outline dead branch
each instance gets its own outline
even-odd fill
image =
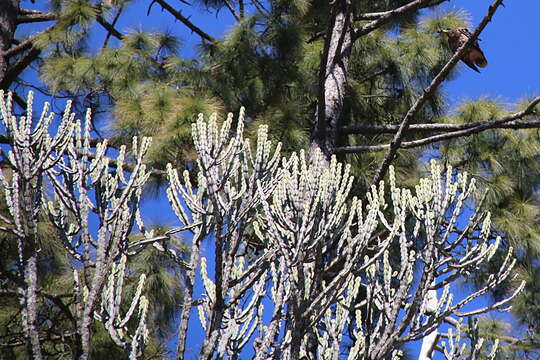
[[[460,124],[419,124],[411,125],[408,130],[409,132],[418,131],[448,131],[447,133],[435,135],[425,138],[401,143],[400,148],[413,148],[427,145],[433,143],[454,138],[470,136],[486,130],[495,129],[521,129],[540,128],[540,120],[523,120],[522,118],[534,112],[534,107],[540,103],[540,97],[537,97],[523,110],[497,120]],[[336,148],[335,153],[339,154],[354,153],[370,151],[382,151],[390,148],[392,144],[383,144],[379,145],[351,146]],[[387,127],[383,126],[367,129],[369,134],[376,134],[378,130],[383,130],[377,133],[389,132],[392,133],[397,131],[396,126],[392,125]]]
[[[442,3],[449,0],[417,0],[412,2],[395,9],[389,11],[378,13],[372,14],[369,16],[376,19],[360,28],[355,30],[353,36],[353,41],[357,39],[362,36],[367,34],[374,30],[375,30],[388,23],[405,13],[429,7],[432,7]]]
[[[172,15],[178,20],[180,21],[193,32],[200,36],[203,39],[208,41],[212,43],[216,43],[219,41],[213,37],[205,32],[200,28],[193,24],[189,19],[184,16],[180,12],[176,10],[164,0],[154,0],[159,4]]]

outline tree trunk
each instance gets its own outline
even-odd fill
[[[23,312],[25,319],[25,327],[27,330],[27,352],[30,357],[35,360],[42,360],[41,345],[38,328],[38,311],[37,288],[37,254],[35,251],[26,262],[26,268],[25,281],[27,285],[25,293],[25,303],[26,307]]]
[[[0,3],[0,83],[2,83],[7,73],[7,59],[3,54],[11,47],[13,40],[15,31],[17,26],[16,22],[19,9],[20,0],[1,0]]]
[[[421,351],[419,355],[418,360],[432,360],[433,356],[433,352],[437,343],[438,333],[436,329],[430,333],[422,339]],[[427,309],[431,312],[435,312],[437,308],[438,299],[437,298],[437,290],[429,290],[427,296]]]
[[[352,19],[352,4],[347,0],[339,0],[334,3],[322,54],[319,75],[319,91],[315,127],[310,151],[312,155],[317,148],[324,154],[325,163],[328,163],[336,144],[337,126],[342,114],[346,88],[348,65],[352,47],[351,25]]]
[[[24,294],[21,300],[22,309],[23,325],[25,332],[27,344],[27,351],[29,358],[39,360],[43,359],[39,334],[38,315],[38,281],[37,258],[40,247],[38,243],[37,233],[38,211],[40,204],[39,200],[42,195],[39,190],[41,186],[41,179],[34,181],[30,177],[30,166],[24,166],[24,173],[19,180],[21,212],[19,219],[24,235],[20,236],[18,240],[18,244],[20,260],[20,272],[25,281],[22,289]],[[29,161],[32,157],[25,152],[24,153]],[[25,139],[29,144],[29,137]]]
[[[200,259],[200,237],[201,231],[199,230],[193,238],[193,244],[191,252],[190,267],[186,272],[185,277],[185,285],[184,304],[182,308],[178,330],[178,339],[176,355],[178,360],[181,360],[185,358],[185,353],[188,329],[190,315],[193,308],[194,287],[196,276],[196,272]]]

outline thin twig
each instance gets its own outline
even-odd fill
[[[124,8],[124,6],[123,5],[118,8],[111,24],[111,27],[114,29],[117,22]],[[112,35],[110,31],[108,31],[103,43],[102,48],[102,49],[107,47],[109,39],[110,39],[111,35]]]
[[[417,0],[412,2],[395,9],[377,14],[376,20],[369,23],[356,30],[353,35],[353,40],[355,40],[361,36],[368,34],[372,31],[377,29],[395,19],[405,13],[418,10],[423,8],[432,7],[440,4],[448,0]]]
[[[177,19],[180,21],[193,32],[200,36],[203,39],[213,43],[217,43],[219,41],[195,25],[187,18],[180,13],[180,12],[176,10],[164,0],[154,0],[159,4],[166,10],[170,13]]]
[[[96,16],[96,21],[103,27],[107,30],[109,34],[115,37],[120,40],[124,39],[124,35],[114,28],[114,26],[109,23],[100,15]]]
[[[252,0],[252,4],[256,7],[259,12],[267,17],[270,17],[270,13],[269,12],[259,0]]]
[[[387,67],[383,69],[365,77],[355,82],[359,84],[360,84],[370,80],[376,77],[384,74],[389,71],[389,68]]]
[[[233,7],[229,2],[230,1],[224,0],[224,2],[225,6],[226,6],[233,16],[235,18],[236,22],[240,22],[240,18]]]

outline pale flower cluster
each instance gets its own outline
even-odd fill
[[[144,226],[140,209],[141,194],[150,174],[143,162],[151,140],[135,138],[129,151],[122,146],[112,159],[106,143],[92,144],[89,112],[83,125],[75,119],[68,105],[54,138],[48,134],[54,116],[46,107],[38,121],[33,121],[31,95],[27,117],[13,117],[10,96],[0,102],[3,125],[12,142],[8,155],[10,167],[0,171],[9,216],[3,216],[0,231],[11,233],[19,244],[21,268],[25,277],[22,300],[24,328],[36,358],[42,358],[36,318],[37,277],[36,258],[40,246],[36,239],[38,216],[47,215],[73,262],[73,284],[81,360],[89,357],[92,321],[101,321],[116,344],[134,359],[141,358],[148,335],[147,316],[149,309],[144,287],[145,275],[141,275],[133,297],[125,299],[124,282],[129,269],[129,257],[151,245],[168,254],[184,268],[184,303],[180,318],[177,353],[180,358],[184,356],[189,335],[189,322],[194,306],[205,332],[200,349],[199,359],[226,358],[237,359],[250,347],[254,359],[340,359],[345,353],[348,359],[400,359],[404,343],[423,339],[420,359],[431,359],[436,348],[449,360],[459,360],[464,354],[494,356],[497,344],[486,349],[473,320],[467,328],[462,320],[506,306],[513,296],[493,305],[470,310],[476,299],[509,278],[515,263],[510,248],[503,264],[476,290],[456,297],[454,284],[489,264],[501,241],[491,235],[489,213],[465,210],[467,202],[479,195],[473,179],[431,161],[429,174],[412,190],[397,187],[394,171],[390,169],[389,184],[379,183],[362,200],[349,196],[354,183],[349,167],[331,159],[329,167],[320,167],[319,154],[308,156],[303,152],[282,159],[279,148],[268,140],[268,127],[260,126],[254,146],[244,135],[244,112],[236,119],[230,114],[221,124],[215,114],[206,122],[202,116],[193,125],[193,140],[198,157],[196,174],[185,171],[181,176],[169,164],[167,197],[182,226],[158,237]],[[172,233],[181,231],[192,233],[192,249],[187,262],[165,244]],[[203,252],[202,242],[209,238],[216,248],[213,254]],[[135,241],[128,236],[137,228],[145,237]],[[200,276],[204,293],[195,293],[195,283]],[[444,323],[451,325],[450,330],[442,331]],[[137,324],[128,330],[128,322]]]

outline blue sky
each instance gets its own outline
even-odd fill
[[[540,71],[539,62],[540,50],[538,46],[540,38],[540,1],[532,0],[507,0],[504,7],[500,7],[480,37],[482,40],[480,44],[490,64],[478,74],[461,65],[462,75],[445,85],[453,104],[465,100],[487,95],[497,98],[504,102],[514,103],[518,99],[540,94]],[[472,22],[475,27],[481,20],[492,1],[480,0],[455,0],[444,6],[461,8],[470,13]]]
[[[539,64],[540,50],[538,43],[540,39],[540,0],[505,0],[505,7],[499,7],[493,19],[480,36],[482,40],[480,44],[490,64],[479,74],[459,64],[460,76],[453,80],[443,83],[449,102],[452,108],[465,100],[475,99],[481,96],[490,96],[510,105],[515,103],[518,99],[540,94],[540,68]],[[181,39],[183,56],[196,57],[196,46],[201,39],[187,29],[184,25],[162,10],[158,3],[154,4],[150,12],[150,16],[145,16],[150,1],[134,1],[120,17],[117,28],[123,32],[133,29],[143,29],[166,30],[178,35]],[[213,36],[221,38],[233,24],[233,18],[225,8],[216,16],[197,6],[192,7],[178,3],[177,8],[194,23]],[[492,0],[451,0],[439,6],[438,11],[449,9],[461,9],[469,13],[473,28],[480,22]],[[44,26],[35,25],[22,27],[24,34],[32,33]]]
[[[540,50],[538,46],[540,39],[540,0],[505,0],[505,7],[499,7],[491,23],[486,27],[481,36],[481,46],[490,64],[478,74],[460,64],[461,75],[455,79],[445,84],[452,106],[462,101],[488,95],[498,98],[504,102],[514,103],[518,99],[540,93],[540,68],[539,64]],[[137,26],[162,30],[166,29],[179,35],[184,45],[184,55],[197,57],[193,48],[199,41],[199,37],[188,30],[179,22],[173,22],[168,14],[161,15],[162,10],[158,4],[154,4],[150,17],[143,17],[139,26],[134,23],[132,14],[141,14],[140,5],[133,4],[128,12],[121,17],[118,28],[125,30]],[[225,8],[217,16],[207,13],[200,8],[192,8],[188,6],[179,6],[184,16],[189,17],[191,21],[219,39],[232,25],[233,19]],[[438,9],[462,9],[469,13],[474,28],[481,20],[493,0],[452,0],[441,5]],[[147,4],[138,2],[146,12]]]

